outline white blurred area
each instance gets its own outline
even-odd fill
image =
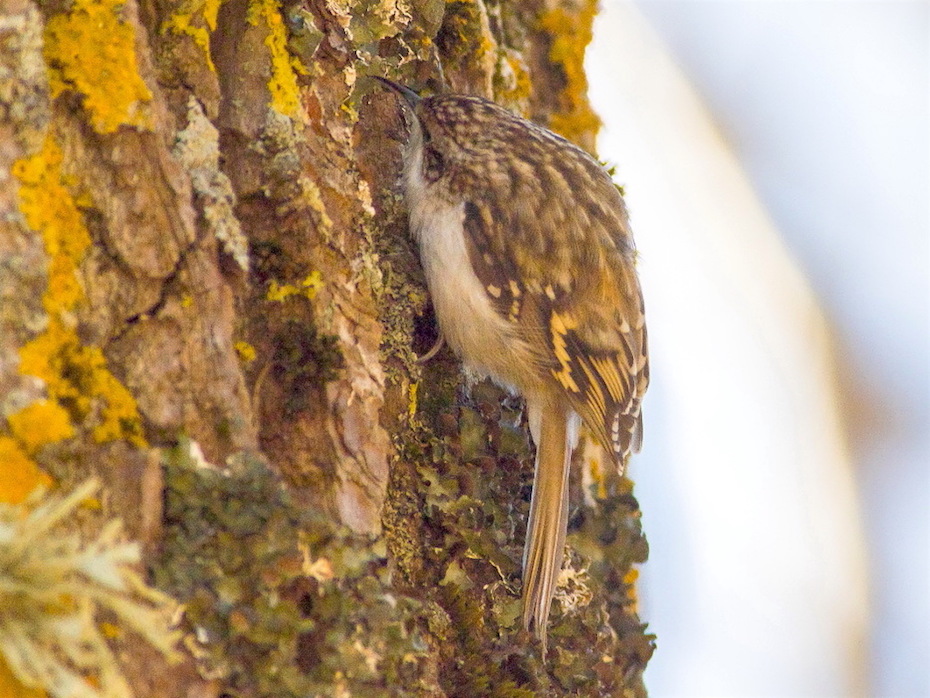
[[[651,0],[637,3],[603,0],[587,62],[591,98],[604,123],[599,149],[624,185],[638,244],[650,334],[653,382],[646,400],[645,448],[632,464],[651,550],[643,575],[641,612],[659,641],[645,678],[652,697],[930,697],[930,342],[930,87],[928,2]]]

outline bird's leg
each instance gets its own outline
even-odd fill
[[[415,361],[415,364],[422,365],[434,358],[444,345],[444,337],[440,334],[432,347],[422,356],[418,357]]]

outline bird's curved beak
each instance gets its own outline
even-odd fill
[[[399,94],[413,110],[416,106],[422,99],[415,91],[405,86],[388,79],[378,76],[372,76],[390,89]]]

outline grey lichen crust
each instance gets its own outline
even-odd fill
[[[220,154],[217,129],[207,118],[199,101],[192,95],[188,99],[187,126],[177,134],[173,154],[185,168],[190,178],[208,228],[220,242],[225,252],[229,254],[244,271],[249,270],[248,241],[234,212],[236,200],[229,178],[221,171],[219,163]]]
[[[0,419],[41,396],[43,388],[38,380],[19,374],[18,348],[29,338],[44,328],[47,317],[41,301],[47,282],[47,259],[41,238],[30,232],[19,209],[18,187],[11,171],[14,161],[32,154],[41,148],[50,117],[48,77],[42,55],[42,17],[33,3],[25,2],[19,7],[0,14],[0,130],[11,139],[0,151]]]
[[[42,37],[43,27],[41,15],[33,3],[23,3],[17,12],[0,14],[0,124],[12,125],[11,134],[26,151],[39,149],[49,117],[49,93],[47,71],[42,55]],[[8,176],[7,168],[0,168],[0,179]]]

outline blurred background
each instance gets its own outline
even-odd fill
[[[652,696],[871,696],[913,698],[930,695],[930,189],[930,3],[918,1],[604,0],[587,60],[591,98],[604,123],[599,150],[625,188],[637,239],[650,332],[653,383],[647,398],[645,448],[632,466],[652,552],[643,573],[641,614],[658,636],[658,649],[645,677]]]

